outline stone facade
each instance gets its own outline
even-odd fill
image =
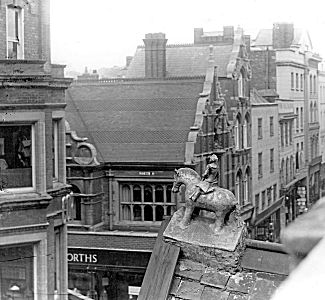
[[[2,257],[0,266],[2,274],[11,268],[11,273],[1,277],[1,298],[8,296],[26,299],[54,299],[55,294],[61,294],[60,299],[67,299],[67,269],[66,258],[67,240],[65,220],[65,209],[62,200],[69,192],[66,182],[65,153],[65,111],[65,91],[71,82],[62,76],[64,66],[50,64],[49,9],[49,1],[0,1],[0,18],[5,21],[0,24],[0,37],[3,42],[0,47],[0,100],[1,104],[0,113],[0,159],[1,163],[0,174],[0,209],[1,215],[0,244]],[[25,258],[15,265],[17,256]],[[27,258],[33,256],[32,262]]]

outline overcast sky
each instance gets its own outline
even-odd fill
[[[315,51],[325,58],[325,4],[324,0],[310,0],[306,1],[292,0],[190,0],[62,0],[51,0],[51,27],[52,49],[52,63],[58,63],[67,64],[68,69],[82,72],[87,65],[89,69],[96,69],[100,67],[123,66],[125,62],[125,57],[134,54],[137,45],[143,44],[142,40],[145,34],[151,32],[165,32],[169,44],[182,43],[193,43],[193,28],[198,27],[203,27],[205,31],[212,31],[221,30],[225,25],[241,26],[246,34],[250,34],[254,37],[260,28],[272,28],[273,22],[293,22],[296,27],[305,28],[309,31]]]

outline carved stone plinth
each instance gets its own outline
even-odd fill
[[[204,263],[209,266],[222,270],[226,270],[230,272],[234,272],[240,269],[240,260],[245,248],[245,242],[246,230],[245,225],[236,226],[235,224],[225,226],[220,230],[216,232],[213,229],[214,219],[205,217],[198,216],[194,217],[190,224],[185,228],[181,228],[179,225],[180,220],[183,218],[184,208],[181,208],[174,214],[163,235],[166,242],[174,244],[180,247],[182,253],[185,257],[198,262]]]

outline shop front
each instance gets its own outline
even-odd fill
[[[34,249],[33,244],[29,244],[25,245],[20,245],[0,247],[0,300],[14,299],[17,300],[27,300],[34,299]]]
[[[68,285],[69,289],[77,291],[82,294],[96,300],[124,300],[137,299],[137,295],[140,289],[147,265],[150,258],[151,252],[147,251],[125,251],[105,249],[93,249],[69,248],[68,253]]]

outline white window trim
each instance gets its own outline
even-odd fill
[[[14,41],[14,40],[9,39],[8,33],[9,29],[8,24],[8,19],[9,9],[13,9],[21,11],[20,12],[19,33],[19,44],[18,42],[19,47],[17,49],[17,59],[24,59],[24,12],[23,8],[19,7],[20,8],[15,8],[8,6],[6,8],[6,57],[9,58],[9,54],[8,43]]]

